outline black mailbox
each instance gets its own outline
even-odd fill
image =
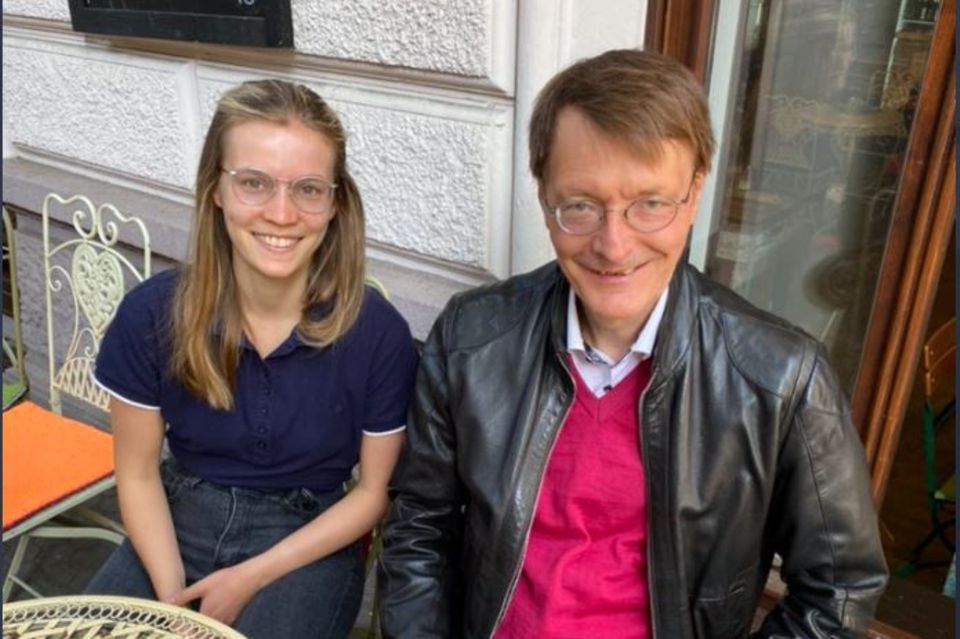
[[[293,47],[293,35],[290,0],[69,0],[73,30],[91,33],[160,38],[237,45],[268,47]]]

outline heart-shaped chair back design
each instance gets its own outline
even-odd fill
[[[123,273],[117,258],[112,254],[95,250],[91,245],[81,244],[73,254],[72,265],[72,277],[78,302],[88,320],[95,335],[101,335],[112,318],[125,292]]]

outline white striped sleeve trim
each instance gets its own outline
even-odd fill
[[[368,436],[374,437],[378,437],[390,435],[402,432],[406,429],[406,424],[399,427],[388,431],[378,432],[373,432],[365,430],[362,431],[363,435]]]
[[[159,411],[161,407],[157,406],[147,405],[130,399],[113,390],[98,380],[94,374],[93,376],[93,380],[96,385],[111,395],[127,404],[143,409],[155,411]]]

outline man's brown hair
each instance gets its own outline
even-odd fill
[[[705,173],[709,171],[715,144],[706,99],[701,85],[689,70],[676,60],[654,52],[625,49],[608,51],[595,57],[581,60],[554,76],[541,91],[536,102],[529,126],[530,170],[540,184],[544,183],[558,114],[566,107],[576,108],[606,134],[622,139],[633,147],[641,156],[657,160],[663,141],[674,140],[687,144],[694,154],[696,172]]]

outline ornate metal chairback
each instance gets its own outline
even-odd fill
[[[11,295],[13,326],[13,333],[12,346],[5,334],[3,338],[3,346],[4,352],[13,364],[17,372],[19,382],[24,389],[27,383],[23,353],[19,301],[19,290],[17,276],[17,257],[16,246],[11,218],[5,206],[2,211],[4,239],[2,244],[3,260],[9,267],[9,280]]]
[[[151,254],[149,233],[140,219],[122,214],[110,203],[96,207],[86,196],[76,195],[66,199],[52,192],[43,201],[42,222],[51,409],[58,413],[62,410],[61,393],[65,393],[106,411],[109,396],[93,382],[93,367],[100,342],[126,291],[149,276]],[[70,219],[76,236],[51,246],[50,206],[66,209],[75,206]],[[58,318],[63,336],[57,336]],[[65,349],[60,356],[57,348]],[[135,260],[129,257],[140,253]]]
[[[919,82],[911,69],[883,68],[871,74],[868,93],[869,99],[883,108],[901,110],[909,103],[912,97],[911,92],[919,90]]]

